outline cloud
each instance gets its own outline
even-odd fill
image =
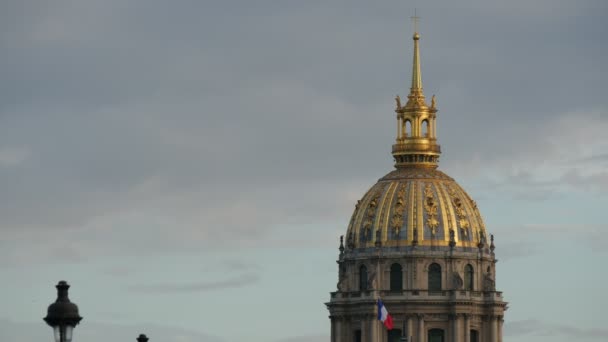
[[[519,258],[525,258],[535,255],[541,251],[548,241],[564,240],[578,241],[585,245],[589,246],[594,252],[601,253],[606,253],[608,245],[608,225],[602,224],[584,224],[580,223],[576,224],[532,223],[507,226],[500,226],[492,227],[496,237],[495,241],[497,257],[501,260],[506,261]]]
[[[308,336],[303,336],[291,337],[278,340],[276,341],[279,342],[326,342],[330,340],[330,336],[324,335],[306,335]]]
[[[505,336],[542,336],[565,337],[569,337],[578,339],[595,340],[605,340],[608,336],[608,329],[596,328],[582,328],[564,324],[551,323],[545,322],[535,319],[529,319],[525,320],[522,320],[505,323]]]
[[[148,4],[143,12],[116,0],[74,6],[63,1],[49,7],[42,2],[22,8],[10,6],[2,14],[15,26],[6,32],[7,62],[0,65],[9,75],[2,81],[11,85],[2,106],[1,146],[27,146],[31,151],[19,171],[0,173],[5,206],[0,209],[3,230],[31,228],[60,230],[70,226],[85,229],[101,221],[118,223],[124,216],[140,217],[139,225],[146,225],[156,216],[181,218],[185,235],[197,230],[218,240],[227,231],[263,239],[279,224],[348,217],[352,208],[344,209],[342,202],[355,203],[346,193],[360,196],[372,182],[391,169],[390,147],[393,137],[392,95],[403,88],[409,70],[404,57],[411,51],[405,43],[386,50],[406,34],[394,5],[379,5],[372,10],[397,18],[394,25],[380,26],[369,18],[369,8],[354,9],[345,16],[342,7],[309,5],[262,8],[243,4],[236,9],[227,5],[178,5]],[[469,120],[472,111],[459,109],[458,92],[465,91],[462,102],[487,104],[493,101],[479,93],[475,101],[466,101],[473,89],[442,87],[446,113],[441,119],[445,127],[439,140],[450,143],[449,154],[470,166],[471,154],[498,168],[506,163],[492,161],[497,149],[509,160],[509,134],[534,137],[534,125],[515,124],[506,130],[500,114],[510,109],[501,107],[484,121]],[[449,48],[453,57],[471,51],[468,46],[446,47],[435,26],[429,24],[424,76],[430,89],[452,82],[452,75],[445,74],[433,51]],[[450,70],[466,62],[495,68],[495,63],[483,63],[502,39],[491,34],[492,39],[477,48],[481,53],[451,61]],[[472,0],[477,10],[495,16],[516,6],[488,6]],[[474,133],[463,137],[462,132],[479,132],[506,138],[479,145]],[[588,6],[565,6],[554,6],[556,15],[587,12]],[[602,176],[580,173],[569,181],[591,184],[602,181]],[[519,171],[507,169],[510,184],[523,177]],[[530,114],[517,111],[510,115],[514,123]],[[527,151],[527,144],[522,140],[517,151]],[[532,8],[524,19],[536,18]],[[592,127],[599,122],[585,122],[583,128]],[[561,125],[551,132],[568,132]],[[316,23],[316,30],[310,30],[311,17]],[[240,26],[225,18],[239,18]],[[550,115],[540,112],[538,122]],[[180,25],[164,25],[175,19]],[[493,52],[490,57],[507,58]]]
[[[535,201],[548,199],[564,193],[590,193],[594,195],[604,195],[608,193],[608,174],[605,170],[605,150],[608,146],[608,138],[602,132],[608,129],[608,111],[604,109],[583,109],[562,113],[546,118],[541,122],[524,126],[514,123],[506,123],[503,131],[496,134],[490,143],[485,144],[460,160],[450,159],[447,166],[454,171],[452,175],[467,182],[475,182],[488,192],[499,192],[508,194],[514,198]]]
[[[0,166],[15,166],[20,164],[28,158],[29,154],[29,150],[25,147],[0,147]]]
[[[204,333],[170,326],[163,326],[146,323],[136,325],[128,325],[112,324],[92,322],[86,318],[74,329],[74,340],[80,340],[92,342],[100,342],[109,340],[120,341],[134,341],[140,333],[144,333],[153,341],[205,342],[223,342],[227,341],[219,337]],[[42,341],[52,339],[52,330],[44,322],[36,323],[23,323],[0,319],[0,340],[5,341],[20,341],[27,342]]]
[[[170,283],[152,284],[136,285],[128,287],[130,291],[140,293],[157,293],[170,294],[185,293],[200,292],[236,288],[249,286],[259,281],[259,276],[256,274],[243,274],[236,277],[218,281],[193,283]]]

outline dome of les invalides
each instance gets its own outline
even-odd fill
[[[345,242],[349,248],[412,246],[447,246],[476,249],[487,243],[487,235],[483,221],[475,201],[450,177],[437,169],[440,152],[436,134],[436,115],[437,111],[434,95],[429,106],[423,93],[420,69],[418,43],[420,36],[416,33],[414,37],[414,56],[412,78],[412,83],[406,104],[402,106],[399,96],[395,98],[398,127],[397,141],[392,148],[396,169],[380,179],[358,202],[349,224]]]

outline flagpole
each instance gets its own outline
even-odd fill
[[[380,266],[381,244],[381,234],[380,229],[376,230],[376,234],[375,239],[376,237],[375,245],[376,249],[377,259],[376,275],[374,280],[375,284],[376,303],[378,303],[379,298],[379,288],[380,283],[379,279],[381,275],[380,272]],[[380,320],[376,319],[376,335],[375,333],[376,342],[381,342],[380,336],[380,332],[382,328]],[[376,310],[379,310],[378,305],[376,305]]]

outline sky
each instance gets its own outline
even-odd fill
[[[427,96],[437,95],[439,143],[442,147],[440,169],[454,178],[477,202],[489,232],[496,236],[497,285],[510,305],[505,315],[504,342],[607,341],[608,333],[603,317],[608,303],[606,262],[608,255],[608,99],[605,80],[608,73],[608,2],[601,0],[422,1],[362,0],[299,1],[89,0],[5,0],[0,3],[0,323],[0,341],[52,341],[51,329],[42,321],[48,305],[56,299],[55,283],[64,279],[71,283],[70,295],[84,319],[74,332],[74,342],[133,341],[142,332],[155,341],[198,342],[329,342],[330,325],[325,304],[337,281],[338,237],[345,232],[355,203],[375,181],[393,169],[390,148],[396,136],[394,96],[408,94],[412,51],[410,18],[416,7],[420,20],[423,86]]]

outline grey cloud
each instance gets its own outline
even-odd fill
[[[230,259],[232,260],[228,260],[221,262],[220,263],[220,267],[224,267],[229,270],[234,271],[240,271],[242,272],[255,270],[253,271],[258,271],[262,268],[261,267],[260,265],[255,264],[242,260]]]
[[[486,191],[495,192],[500,191],[517,199],[535,201],[553,198],[563,193],[580,192],[590,193],[594,195],[605,195],[608,183],[602,156],[608,141],[602,132],[608,128],[607,109],[590,109],[561,113],[536,126],[513,127],[495,135],[495,141],[501,141],[505,144],[497,150],[494,144],[485,144],[472,155],[459,160],[449,159],[447,164],[456,171],[450,174],[466,181],[474,181]],[[516,135],[517,139],[506,137],[506,133]]]
[[[535,319],[529,319],[511,322],[507,322],[505,325],[505,336],[544,336],[567,337],[589,340],[605,340],[608,336],[608,329],[588,329],[562,324],[549,323]]]
[[[115,341],[134,341],[140,333],[144,333],[153,341],[201,342],[199,341],[212,342],[225,342],[225,340],[219,337],[199,332],[167,326],[161,326],[153,324],[130,325],[108,324],[94,322],[89,319],[85,319],[74,331],[74,340],[79,340],[93,342],[101,342],[110,340]],[[52,339],[52,331],[44,322],[36,323],[27,323],[15,322],[0,319],[0,340],[5,341],[17,341],[28,342],[43,341]]]
[[[496,254],[499,259],[505,261],[522,258],[538,254],[543,249],[543,245],[553,240],[558,240],[569,239],[573,241],[582,241],[595,252],[604,254],[608,245],[608,225],[596,224],[550,224],[536,223],[534,224],[524,224],[512,226],[497,226],[492,228],[495,234]],[[525,235],[525,239],[521,238]]]
[[[262,270],[262,267],[258,264],[252,263],[244,259],[229,259],[223,260],[215,258],[210,262],[204,262],[200,270],[203,274],[207,272],[220,271],[224,273],[237,273],[258,272]],[[102,269],[101,272],[114,277],[121,278],[129,277],[139,272],[138,268],[128,264],[122,263],[111,266]],[[139,252],[138,255],[142,255]]]
[[[496,253],[497,257],[502,261],[509,261],[515,259],[521,258],[525,258],[533,255],[537,253],[539,246],[529,242],[525,241],[501,241],[497,248]]]
[[[122,265],[114,265],[116,266],[108,267],[100,271],[104,274],[109,275],[113,277],[122,278],[130,276],[137,272],[137,268],[132,266]]]
[[[275,342],[326,342],[330,340],[330,336],[324,335],[306,335],[308,336],[303,336],[291,337],[278,340]]]
[[[129,287],[129,290],[136,293],[161,293],[166,294],[187,293],[209,291],[237,288],[251,285],[259,281],[259,276],[255,274],[242,274],[242,275],[224,280],[208,282],[190,283],[175,283],[153,284],[142,284]]]
[[[277,225],[333,221],[346,223],[355,202],[373,182],[391,169],[390,147],[394,138],[393,95],[407,92],[411,49],[408,28],[402,17],[411,10],[407,4],[351,2],[286,4],[269,6],[236,3],[148,2],[144,5],[115,0],[74,5],[70,2],[5,4],[0,14],[2,60],[0,90],[0,151],[26,147],[26,155],[0,153],[0,214],[2,231],[50,230],[95,252],[145,247],[156,252],[181,248],[179,239],[165,236],[186,236],[200,245],[235,239],[268,243]],[[539,128],[584,102],[590,108],[604,108],[601,58],[604,54],[602,19],[597,17],[599,2],[552,2],[553,16],[538,15],[539,2],[521,11],[518,3],[494,6],[478,0],[460,4],[430,4],[424,12],[422,50],[424,79],[427,95],[438,93],[440,142],[445,150],[441,167],[453,176],[466,175],[465,180],[517,162],[526,163],[556,149],[550,141],[536,140]],[[585,25],[570,25],[565,33],[558,19],[567,17],[570,22],[584,19]],[[570,182],[599,182],[603,178],[582,174]],[[586,60],[575,69],[561,68],[574,60]],[[563,80],[586,85],[585,89],[565,87]],[[559,126],[546,132],[555,138],[564,132]],[[565,38],[587,37],[565,46]],[[477,157],[483,167],[471,171]],[[135,232],[149,226],[145,238]],[[121,231],[130,239],[115,239]],[[68,236],[69,228],[83,233]],[[132,245],[143,238],[148,244]],[[521,160],[512,158],[526,150]],[[446,16],[445,5],[454,11]]]

